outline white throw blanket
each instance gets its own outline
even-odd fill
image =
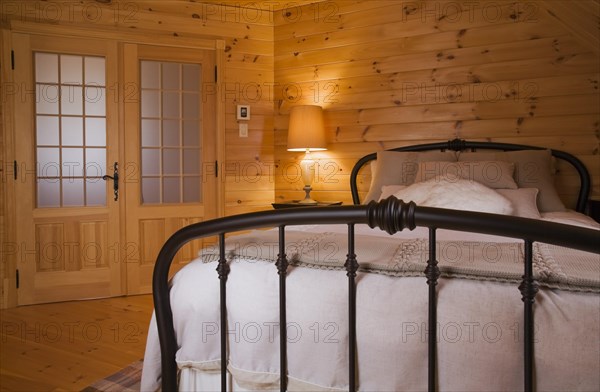
[[[436,241],[438,263],[442,277],[459,277],[471,279],[518,283],[522,281],[524,253],[522,242],[450,241]],[[600,265],[596,254],[535,242],[533,246],[533,265],[534,277],[540,285],[564,290],[600,292]],[[360,271],[379,273],[391,276],[423,276],[429,255],[429,242],[426,238],[399,239],[388,236],[384,237],[356,238],[356,249]],[[329,232],[317,233],[292,231],[286,234],[286,255],[291,265],[314,268],[339,270],[344,268],[348,246],[347,234]],[[254,231],[228,239],[225,252],[229,264],[244,261],[259,261],[276,262],[278,250],[278,233],[274,231]],[[219,259],[218,246],[211,246],[202,250],[200,255],[203,262],[215,262]]]

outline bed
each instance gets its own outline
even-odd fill
[[[167,241],[158,256],[153,279],[155,310],[148,335],[141,390],[196,390],[399,391],[598,390],[600,386],[600,290],[599,225],[584,214],[591,182],[585,166],[569,153],[530,146],[453,140],[448,142],[412,146],[371,154],[358,161],[351,174],[352,206],[306,207],[253,213],[207,221],[182,228]],[[552,183],[556,158],[568,162],[579,176],[580,187],[574,211],[565,207]],[[177,250],[191,239],[217,235],[219,244],[202,250],[198,258],[169,279],[169,266]],[[365,165],[371,165],[372,175],[370,190],[361,202],[356,181]]]

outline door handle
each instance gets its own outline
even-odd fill
[[[106,181],[109,179],[113,180],[114,200],[117,201],[118,199],[119,181],[118,166],[118,162],[114,162],[113,169],[113,176],[105,175],[101,178]]]

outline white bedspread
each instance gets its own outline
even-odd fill
[[[442,278],[438,285],[438,378],[440,391],[477,391],[522,390],[523,381],[522,348],[523,309],[521,294],[516,286],[498,282]],[[361,391],[418,391],[427,389],[427,285],[424,277],[398,277],[359,272],[357,279],[358,384]],[[348,389],[347,316],[347,279],[345,271],[292,267],[288,271],[287,285],[289,390],[318,391]],[[536,298],[535,313],[536,333],[535,370],[538,391],[596,391],[600,389],[600,295],[541,288]],[[250,260],[232,262],[227,294],[230,385],[232,391],[279,389],[278,276],[273,262]],[[180,390],[219,390],[219,283],[214,263],[204,263],[198,260],[191,263],[174,277],[171,298],[179,350],[176,357],[180,371]],[[150,327],[144,363],[142,390],[156,390],[160,385],[160,352],[154,319]],[[438,230],[439,241],[481,241],[514,242],[514,239]],[[381,231],[357,225],[357,258],[360,264],[360,243],[369,242],[369,236],[389,236]],[[289,227],[285,230],[345,232],[346,225]],[[590,223],[579,215],[550,216],[545,219],[586,225]],[[419,229],[395,234],[404,238],[426,238],[426,230]],[[597,265],[590,269],[595,275],[599,270]]]

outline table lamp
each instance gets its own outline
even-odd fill
[[[304,199],[298,202],[302,204],[317,204],[317,202],[310,197],[311,187],[314,177],[314,162],[310,156],[310,151],[321,151],[326,150],[326,141],[322,107],[314,105],[303,105],[291,107],[290,118],[288,132],[287,151],[306,151],[305,158],[301,161],[302,177],[306,194]]]

